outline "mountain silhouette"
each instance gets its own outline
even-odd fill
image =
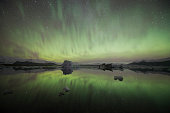
[[[55,66],[57,64],[53,63],[38,63],[26,61],[24,62],[17,61],[12,64],[4,64],[2,65],[9,66]]]

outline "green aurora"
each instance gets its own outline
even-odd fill
[[[0,2],[0,56],[7,56],[23,58],[40,59],[61,62],[66,59],[78,62],[98,62],[102,61],[121,62],[127,62],[137,60],[170,57],[170,18],[170,10],[167,5],[159,0],[150,0],[146,1],[138,0],[134,1],[130,0],[89,0],[23,0],[10,1],[9,3],[5,2]]]

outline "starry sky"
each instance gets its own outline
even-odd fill
[[[62,62],[67,59],[76,62],[127,62],[146,59],[156,59],[170,57],[170,4],[169,0],[0,0],[0,56],[5,56],[32,59],[38,59],[58,62]]]

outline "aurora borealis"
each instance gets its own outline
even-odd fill
[[[78,62],[98,62],[102,61],[121,62],[126,62],[145,59],[153,59],[170,57],[170,8],[168,0],[0,0],[0,56],[7,56],[32,59],[38,59],[61,62],[66,59]]]

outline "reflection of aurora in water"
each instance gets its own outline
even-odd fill
[[[61,111],[74,112],[78,111],[97,112],[104,112],[107,110],[111,112],[113,111],[124,112],[128,111],[131,112],[142,112],[147,110],[149,112],[153,111],[162,112],[167,112],[170,98],[170,91],[169,84],[170,77],[165,75],[153,74],[147,74],[137,73],[130,71],[126,70],[122,72],[118,71],[109,72],[109,71],[106,72],[99,70],[81,69],[83,70],[77,70],[68,76],[64,76],[60,70],[37,73],[26,73],[10,75],[0,75],[0,90],[9,89],[13,89],[14,93],[10,95],[0,95],[0,105],[4,107],[1,108],[8,110],[15,110],[19,109],[21,111],[37,112],[40,111],[44,112],[47,110],[52,112],[56,110]],[[63,96],[59,98],[58,93],[67,85],[71,90],[70,92]],[[124,77],[123,81],[114,81],[114,75],[120,75]]]

